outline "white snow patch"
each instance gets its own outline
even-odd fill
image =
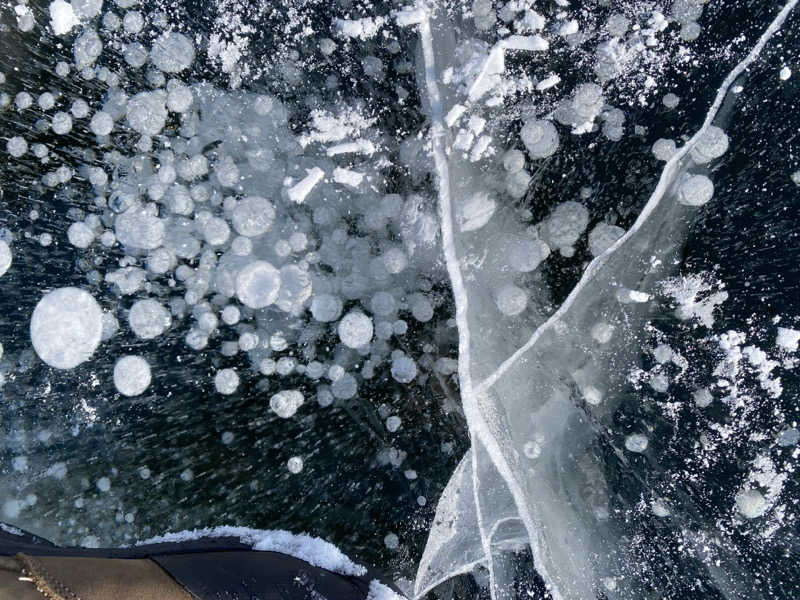
[[[354,20],[346,19],[335,19],[333,25],[336,32],[339,36],[347,39],[356,38],[363,40],[369,39],[376,36],[387,20],[385,17],[377,16],[379,17],[368,17]]]
[[[405,600],[405,597],[395,592],[389,587],[384,585],[377,580],[371,580],[366,600]]]
[[[307,176],[290,188],[287,193],[289,199],[298,204],[303,203],[313,189],[324,177],[324,171],[317,166],[307,171]]]
[[[49,5],[50,23],[53,30],[56,35],[63,35],[69,33],[73,27],[79,24],[79,20],[75,14],[71,4],[62,0],[55,0]]]
[[[714,309],[728,298],[728,293],[722,290],[708,295],[713,288],[702,275],[693,274],[682,277],[671,278],[661,283],[661,290],[664,294],[672,297],[678,305],[675,312],[677,318],[683,320],[696,319],[706,327],[711,328],[714,323]]]
[[[776,344],[782,349],[789,352],[793,352],[797,351],[800,340],[800,330],[798,330],[787,328],[779,327],[776,340]]]
[[[172,532],[135,543],[137,546],[161,543],[178,543],[205,538],[236,537],[241,543],[252,546],[253,550],[279,552],[305,561],[312,565],[345,575],[361,576],[367,573],[367,568],[354,562],[335,546],[329,542],[306,534],[296,534],[281,530],[258,530],[244,527],[227,526]]]

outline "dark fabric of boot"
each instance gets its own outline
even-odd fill
[[[363,600],[368,597],[371,580],[379,578],[373,573],[358,577],[332,572],[288,555],[269,551],[254,551],[236,538],[208,538],[125,548],[93,549],[59,547],[40,537],[3,525],[0,529],[0,600]]]

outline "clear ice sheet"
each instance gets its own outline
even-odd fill
[[[655,312],[650,300],[658,296],[660,283],[673,275],[697,208],[682,198],[687,173],[707,161],[692,150],[703,144],[711,126],[730,127],[734,122],[731,88],[786,20],[796,2],[786,3],[749,53],[723,81],[700,130],[669,159],[651,197],[630,231],[589,265],[577,285],[553,316],[537,315],[514,321],[497,320],[493,291],[504,277],[504,264],[492,270],[491,258],[476,267],[473,258],[510,233],[501,217],[494,216],[477,234],[459,225],[455,214],[482,186],[479,175],[465,160],[447,157],[445,116],[452,107],[454,92],[443,91],[440,63],[448,63],[448,49],[454,47],[446,26],[435,16],[420,26],[424,78],[433,124],[433,152],[437,161],[442,238],[455,299],[460,338],[459,370],[462,398],[474,444],[444,491],[417,578],[415,592],[418,596],[478,562],[489,569],[492,598],[506,598],[513,585],[495,565],[495,546],[507,542],[496,534],[507,521],[524,523],[535,566],[554,598],[640,598],[649,584],[637,574],[641,563],[624,523],[609,510],[611,500],[601,457],[604,453],[616,455],[619,468],[625,469],[631,456],[611,438],[614,411],[645,344],[645,325]],[[717,560],[702,560],[706,580],[726,598],[759,597],[756,580],[747,573],[721,532],[716,532]],[[686,513],[699,509],[689,497],[683,498]],[[535,444],[535,456],[526,457],[526,445]],[[516,527],[513,543],[525,543]],[[534,289],[529,292],[533,299],[546,291]],[[608,335],[591,335],[600,328],[612,333]]]

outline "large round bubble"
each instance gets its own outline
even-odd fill
[[[101,341],[103,326],[103,315],[101,307],[88,292],[74,287],[58,288],[44,295],[35,308],[31,319],[30,328],[31,341],[37,354],[46,364],[59,369],[72,369],[90,358]]]

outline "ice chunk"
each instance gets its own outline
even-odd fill
[[[546,39],[538,35],[523,36],[521,35],[511,35],[500,42],[507,49],[513,50],[528,51],[532,52],[537,51],[545,51],[549,49],[549,44]]]
[[[346,185],[352,188],[358,188],[361,184],[364,178],[364,174],[351,170],[338,167],[335,168],[333,173],[334,181],[339,184]]]
[[[273,304],[278,298],[281,286],[281,278],[280,273],[273,265],[266,261],[254,261],[241,269],[236,278],[236,296],[244,305],[254,309],[259,309]]]
[[[445,121],[448,127],[452,127],[463,115],[467,110],[465,106],[461,104],[455,104],[450,110],[446,116]]]
[[[333,23],[334,29],[339,36],[347,39],[356,38],[363,40],[373,38],[384,25],[388,19],[379,15],[378,17],[367,17],[356,20],[336,18]]]
[[[56,35],[63,35],[70,32],[73,27],[79,24],[79,20],[74,11],[73,5],[63,0],[55,0],[49,5],[50,23],[53,30]]]
[[[361,348],[368,344],[372,338],[373,334],[373,323],[371,318],[360,311],[354,310],[345,315],[339,322],[337,330],[340,339],[343,344],[351,348]]]
[[[325,153],[329,156],[336,156],[342,154],[352,154],[350,153],[372,155],[376,151],[374,144],[368,140],[360,139],[353,142],[349,142],[338,144],[328,147]]]
[[[680,184],[678,195],[678,201],[682,204],[689,206],[701,206],[710,201],[713,196],[714,190],[713,182],[705,175],[700,174],[698,175],[687,175]]]
[[[151,339],[160,335],[170,327],[172,319],[168,310],[157,301],[153,299],[143,299],[135,302],[130,310],[128,319],[130,327],[134,334],[141,339]]]
[[[122,357],[116,361],[113,373],[113,378],[115,387],[120,394],[130,397],[142,394],[149,386],[151,382],[151,371],[148,363],[143,357],[132,355],[128,355]]]
[[[555,127],[550,121],[540,120],[530,120],[525,123],[520,132],[520,136],[530,156],[535,159],[546,158],[554,154],[559,145],[559,137]]]
[[[241,235],[249,237],[253,237],[261,235],[269,230],[273,225],[275,218],[275,208],[269,201],[262,197],[258,196],[248,196],[241,200],[234,209],[231,218],[234,229]]]
[[[11,250],[7,243],[3,240],[0,240],[0,277],[2,277],[8,270],[12,264],[13,258]]]
[[[487,224],[494,214],[497,207],[497,203],[491,196],[489,192],[483,191],[478,191],[470,196],[466,201],[461,209],[459,220],[460,230],[463,232],[474,231],[481,228]]]
[[[472,83],[468,91],[468,101],[475,103],[499,82],[499,75],[505,72],[505,63],[504,48],[500,45],[495,45],[486,57],[479,72]]]
[[[303,203],[313,189],[324,177],[324,171],[317,166],[307,171],[307,176],[301,180],[288,190],[287,194],[289,199],[298,204]]]
[[[85,291],[74,287],[66,287],[54,290],[44,295],[36,305],[31,319],[30,330],[31,341],[38,356],[47,364],[58,369],[71,369],[89,359],[101,341],[103,325],[102,309],[91,295]]]
[[[616,292],[616,297],[618,301],[624,304],[639,303],[647,303],[651,298],[651,294],[637,290],[633,290],[626,288],[621,288]]]
[[[164,33],[156,39],[152,46],[150,53],[151,62],[160,70],[167,73],[178,73],[190,67],[194,60],[195,56],[195,50],[192,41],[186,36],[177,32],[172,31]]]
[[[165,105],[166,99],[166,94],[162,89],[150,92],[141,92],[133,96],[128,102],[126,108],[126,115],[128,123],[133,130],[143,135],[153,136],[159,134],[165,126],[168,113]]]
[[[283,390],[273,395],[270,399],[270,409],[282,418],[288,418],[292,417],[304,402],[303,394],[297,390]]]
[[[561,82],[561,77],[555,74],[552,74],[540,81],[536,85],[536,90],[541,92],[551,88],[557,85]]]
[[[225,395],[233,394],[239,386],[240,379],[236,371],[230,367],[217,372],[214,379],[215,390],[219,393]]]
[[[671,513],[665,502],[660,498],[654,500],[651,505],[651,511],[656,517],[663,518],[670,516]],[[612,579],[609,581],[613,582],[614,588],[610,587],[608,588],[613,590],[616,586],[616,581]]]

